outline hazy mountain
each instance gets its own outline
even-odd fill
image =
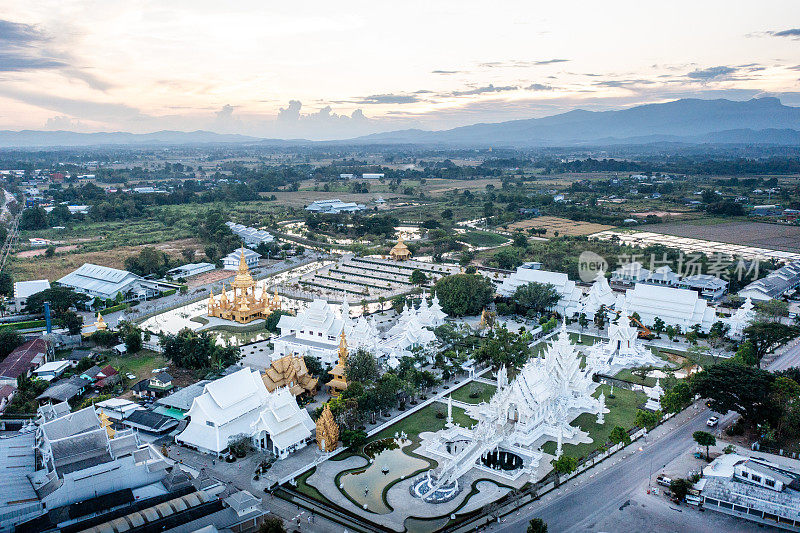
[[[684,99],[661,104],[649,104],[623,110],[598,112],[578,110],[542,118],[517,120],[498,123],[478,124],[440,131],[405,130],[369,135],[353,140],[362,143],[381,143],[536,146],[586,144],[619,144],[651,142],[730,143],[763,143],[796,144],[800,127],[800,108],[785,106],[776,98],[763,98],[746,101]]]
[[[71,146],[114,145],[182,144],[211,143],[229,143],[258,142],[263,139],[235,134],[221,134],[200,130],[191,132],[171,131],[167,130],[144,134],[121,132],[80,133],[66,131],[42,131],[30,130],[16,131],[2,130],[0,134],[0,147]]]
[[[577,110],[542,118],[525,119],[496,123],[484,123],[439,131],[412,129],[374,134],[347,140],[322,142],[318,144],[429,144],[479,146],[546,146],[640,144],[666,142],[700,144],[763,144],[800,145],[800,108],[785,106],[776,98],[762,98],[746,101],[683,99],[661,104],[649,104],[622,110],[597,112]],[[221,134],[201,130],[192,132],[165,131],[143,134],[120,132],[86,133],[26,130],[22,131],[0,131],[0,147],[178,144],[221,143],[255,143],[282,146],[317,144],[311,141],[299,139],[262,139],[245,135]]]

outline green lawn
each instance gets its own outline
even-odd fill
[[[446,414],[446,405],[436,402],[408,416],[373,436],[370,441],[378,440],[390,437],[394,437],[395,433],[405,432],[409,439],[418,440],[419,433],[426,432],[435,432],[445,428],[446,418],[436,418],[437,409],[442,408]],[[453,407],[453,417],[454,423],[468,427],[476,422],[466,415],[464,410],[457,407]]]
[[[147,350],[143,350],[134,355],[128,355],[110,356],[108,359],[110,364],[119,371],[123,375],[130,372],[136,375],[138,380],[148,378],[152,376],[152,370],[156,368],[162,368],[167,366],[167,361],[161,354]]]
[[[471,404],[476,404],[489,401],[496,391],[496,387],[497,386],[479,382],[472,382],[459,388],[451,394],[453,400],[459,401]],[[479,395],[475,398],[470,397],[470,394],[474,387],[479,391]]]
[[[643,379],[636,375],[629,369],[626,368],[619,371],[615,376],[620,379],[632,382],[637,384],[642,385],[649,387],[655,386],[656,382],[656,378],[650,377],[646,377]]]
[[[498,246],[508,241],[508,238],[491,232],[481,231],[470,231],[457,236],[457,240],[464,242],[472,246],[479,247]]]
[[[590,346],[603,339],[592,335],[573,333],[568,333],[573,344],[580,346]],[[532,354],[537,357],[541,356],[544,352],[545,347],[555,339],[552,338],[545,341],[541,341],[532,347]]]
[[[588,432],[593,441],[592,443],[574,445],[565,444],[563,448],[565,454],[578,458],[584,457],[607,442],[608,437],[615,426],[621,426],[627,430],[633,427],[638,408],[645,403],[646,397],[645,393],[632,391],[618,387],[614,388],[614,398],[609,398],[610,386],[601,384],[592,396],[598,397],[602,391],[606,396],[606,407],[611,411],[605,415],[605,423],[601,425],[596,424],[596,415],[585,413],[577,417],[571,424]],[[547,453],[554,455],[556,450],[556,445],[555,441],[549,441],[541,448]]]

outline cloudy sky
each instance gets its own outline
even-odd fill
[[[4,0],[0,16],[0,129],[39,129],[85,131],[211,130],[273,137],[327,139],[402,128],[442,129],[475,123],[545,116],[573,109],[606,110],[685,97],[745,99],[777,95],[786,105],[800,105],[800,3],[796,0],[703,0],[660,2],[597,0],[559,2],[442,0],[390,2],[360,1],[168,0]]]

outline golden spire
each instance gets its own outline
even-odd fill
[[[247,266],[246,262],[244,245],[243,244],[241,250],[240,255],[240,259],[238,268],[238,272],[241,273],[245,273],[249,272],[249,268]]]
[[[109,438],[114,438],[115,434],[115,431],[112,426],[112,422],[102,409],[98,417],[101,421],[101,425],[106,431]]]
[[[105,330],[106,330],[108,326],[107,325],[104,320],[102,315],[98,312],[97,315],[97,321],[95,322],[96,330],[100,331]]]
[[[343,329],[340,335],[340,341],[338,350],[339,360],[339,364],[345,366],[347,360],[348,354],[348,347],[345,334],[344,329]]]
[[[338,446],[339,434],[339,429],[330,410],[328,403],[326,403],[321,414],[316,422],[316,438],[319,449],[324,452],[330,452],[335,450]]]

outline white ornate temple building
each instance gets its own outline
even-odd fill
[[[603,272],[599,270],[589,292],[581,298],[579,313],[584,313],[589,320],[593,320],[597,312],[603,307],[607,310],[611,310],[614,306],[616,302],[617,296],[611,288]]]
[[[745,301],[736,311],[733,315],[723,321],[729,328],[727,335],[734,340],[741,340],[743,337],[743,330],[754,320],[756,313],[751,298],[748,296]]]
[[[420,476],[413,487],[416,495],[428,501],[444,501],[459,488],[458,479],[472,468],[487,468],[496,473],[486,461],[488,456],[499,457],[506,461],[519,461],[519,468],[502,474],[514,479],[524,474],[535,475],[543,453],[539,448],[548,441],[556,441],[557,455],[561,456],[563,443],[592,442],[588,434],[570,423],[582,413],[596,414],[600,424],[606,412],[604,397],[594,398],[592,394],[598,385],[592,381],[593,370],[589,365],[581,369],[581,359],[566,330],[563,323],[559,335],[547,348],[543,356],[528,361],[510,385],[507,379],[505,369],[499,369],[497,391],[490,401],[466,408],[466,414],[478,422],[471,429],[455,425],[423,440],[422,453],[438,460],[441,466],[430,475]]]
[[[699,324],[701,331],[708,332],[713,324],[717,321],[716,309],[710,305],[693,290],[640,283],[636,283],[633,289],[628,289],[625,294],[624,303],[631,314],[637,313],[642,323],[651,327],[656,317],[661,318],[666,325],[680,326],[682,332],[687,332],[694,324]]]
[[[271,452],[279,458],[283,458],[293,451],[304,447],[313,440],[314,424],[307,411],[299,406],[288,388],[279,388],[272,392],[268,391],[259,372],[248,367],[206,384],[201,395],[195,398],[186,416],[191,420],[184,431],[175,437],[176,442],[205,452],[219,455],[227,448],[231,440],[243,435],[249,437],[256,448]]]
[[[301,356],[308,355],[318,358],[324,364],[331,366],[337,362],[340,333],[344,332],[350,351],[360,348],[370,350],[378,356],[389,359],[393,353],[397,359],[409,354],[414,347],[428,348],[437,341],[432,329],[444,323],[445,314],[441,308],[438,297],[434,296],[430,305],[424,296],[418,308],[406,305],[396,324],[383,334],[379,332],[373,319],[362,316],[356,319],[351,318],[349,305],[346,300],[339,307],[321,299],[313,300],[306,309],[295,316],[282,316],[278,324],[281,335],[274,340],[275,358],[291,354]]]
[[[581,306],[581,299],[582,293],[574,281],[570,280],[566,274],[541,270],[541,263],[529,262],[518,267],[516,271],[503,280],[497,291],[499,295],[506,297],[512,296],[520,286],[533,282],[553,285],[561,297],[552,310],[563,316],[571,316],[578,312]]]
[[[665,363],[654,355],[652,351],[641,344],[638,340],[638,330],[630,324],[630,317],[627,308],[624,304],[616,320],[609,325],[609,339],[604,342],[599,342],[590,347],[587,351],[587,366],[591,366],[595,372],[606,374],[613,374],[622,368],[648,365],[661,366]]]

